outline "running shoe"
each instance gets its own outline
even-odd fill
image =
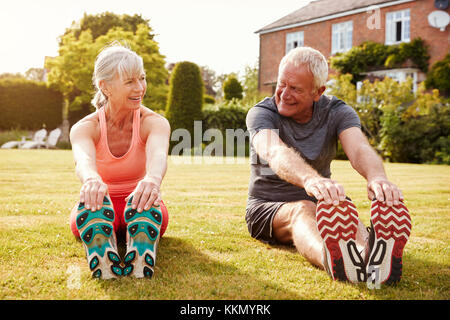
[[[317,226],[320,234],[324,242],[324,263],[325,269],[334,280],[349,281],[353,283],[362,282],[366,282],[366,274],[364,261],[357,248],[356,243],[356,235],[358,227],[358,214],[354,205],[348,198],[337,206],[329,205],[322,201],[318,201],[316,211]]]
[[[116,278],[122,275],[123,271],[120,265],[120,259],[118,254],[116,238],[113,227],[113,223],[115,215],[110,197],[104,196],[103,205],[101,209],[94,212],[85,208],[85,203],[79,203],[76,221],[76,227],[79,232],[81,240],[85,248],[88,264],[94,278],[109,279]]]
[[[127,203],[124,212],[124,219],[127,226],[127,252],[124,259],[124,275],[130,275],[139,278],[147,277],[150,278],[153,276],[156,259],[157,248],[160,237],[160,233],[163,217],[161,211],[160,206],[153,206],[148,210],[144,210],[140,213],[131,207],[132,196]]]
[[[371,210],[371,222],[375,238],[369,257],[367,267],[368,281],[374,284],[394,284],[400,281],[402,274],[402,263],[403,249],[410,235],[412,226],[409,211],[401,200],[398,205],[390,207],[376,199],[372,201]]]

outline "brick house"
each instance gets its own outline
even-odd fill
[[[345,52],[353,46],[357,46],[366,41],[373,41],[389,45],[404,42],[408,42],[415,38],[419,37],[423,39],[429,47],[430,60],[429,65],[444,58],[449,51],[449,27],[445,25],[445,21],[448,17],[449,9],[447,0],[317,0],[266,26],[255,32],[260,36],[259,83],[259,90],[269,94],[273,94],[276,86],[279,62],[288,51],[298,46],[310,46],[322,52],[327,59],[338,52]],[[413,77],[415,86],[425,79],[425,75],[418,69],[409,67],[400,69],[381,70],[370,75],[380,77],[389,76],[401,81],[408,76]],[[440,15],[444,17],[444,27],[439,28],[431,26],[429,15],[434,11],[440,11]]]

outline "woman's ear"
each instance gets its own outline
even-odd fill
[[[108,83],[104,80],[100,80],[99,83],[99,88],[104,95],[109,98],[110,96],[110,91],[111,93]]]

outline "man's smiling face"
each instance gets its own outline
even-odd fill
[[[279,113],[286,117],[290,117],[297,121],[303,123],[310,120],[309,116],[312,116],[313,105],[314,101],[318,101],[325,88],[314,89],[314,76],[306,65],[295,66],[294,64],[288,62],[280,67],[275,96],[275,100]]]

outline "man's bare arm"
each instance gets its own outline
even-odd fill
[[[368,197],[371,201],[375,198],[380,201],[386,201],[387,206],[397,205],[399,200],[403,200],[403,195],[396,185],[390,182],[386,175],[382,161],[375,151],[370,145],[366,138],[360,129],[356,127],[352,127],[343,131],[339,136],[342,145],[345,152],[351,163],[353,168],[367,180]]]
[[[328,204],[338,205],[340,201],[345,200],[345,192],[341,185],[330,179],[323,177],[306,162],[299,153],[285,144],[274,131],[267,129],[263,129],[254,136],[252,142],[256,152],[261,158],[268,162],[271,169],[282,179],[292,184],[305,189],[307,193],[319,200],[325,200]]]

